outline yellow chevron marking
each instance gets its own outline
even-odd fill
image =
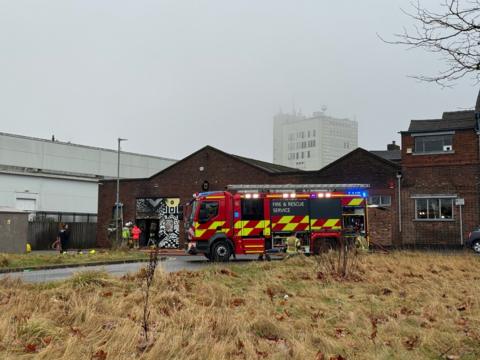
[[[265,227],[265,222],[263,221],[259,221],[257,225],[256,224],[255,229],[260,229]]]
[[[324,223],[323,227],[326,227],[331,228],[335,227],[337,223],[340,220],[338,219],[329,219]]]
[[[224,229],[226,228],[222,229],[221,228],[221,232],[226,233],[230,232],[230,229]]]
[[[348,205],[351,206],[358,206],[362,203],[363,199],[361,198],[355,198],[350,201]]]
[[[264,233],[265,236],[270,236],[271,234],[270,228],[265,228]]]
[[[311,230],[322,230],[322,227],[320,226],[313,226],[312,225]]]
[[[250,221],[244,220],[245,221],[240,220],[236,222],[235,223],[234,228],[237,229],[239,229],[247,227],[247,226],[249,222]]]
[[[251,228],[243,228],[241,231],[240,235],[243,236],[247,236],[255,229]]]
[[[297,228],[298,223],[289,223],[284,226],[283,231],[291,231],[295,230],[296,226]]]
[[[279,224],[287,224],[291,222],[293,220],[294,216],[282,216],[278,223]]]
[[[300,223],[303,224],[308,224],[309,222],[309,217],[308,215],[306,216],[302,219]]]
[[[214,221],[209,227],[208,229],[211,230],[215,230],[219,227],[222,227],[225,223],[225,221]]]
[[[195,236],[198,237],[202,237],[207,230],[205,228],[204,230],[200,229],[196,229],[195,232]]]

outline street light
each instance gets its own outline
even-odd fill
[[[116,216],[116,242],[115,246],[118,246],[119,242],[119,213],[120,201],[119,197],[120,187],[120,158],[121,142],[123,141],[127,141],[127,139],[119,138],[118,137],[117,163],[117,172],[116,203],[116,212],[115,210]]]

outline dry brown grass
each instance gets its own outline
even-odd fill
[[[122,279],[112,278],[103,273],[83,273],[68,281],[56,284],[30,285],[8,279],[0,281],[0,358],[6,359],[166,359],[327,359],[340,355],[348,359],[449,359],[480,359],[480,257],[469,254],[399,253],[387,255],[375,254],[362,256],[355,271],[348,279],[339,279],[319,270],[316,260],[300,258],[268,263],[253,263],[245,266],[213,267],[201,272],[157,273],[151,292],[151,333],[154,340],[147,344],[142,343],[142,309],[141,274],[126,276]]]

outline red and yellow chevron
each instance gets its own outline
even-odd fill
[[[270,220],[237,220],[234,225],[235,232],[237,236],[259,236],[262,234],[268,236],[270,235]]]
[[[360,197],[344,197],[340,200],[342,201],[342,206],[358,207],[366,205],[365,204],[365,199]]]
[[[274,232],[289,231],[287,232],[299,231],[303,231],[308,230],[309,226],[309,216],[272,216],[272,229]]]
[[[224,226],[226,222],[224,221],[212,221],[212,222],[201,224],[197,222],[194,223],[195,237],[198,238],[208,239],[209,238],[218,232],[222,232],[228,234],[226,235],[231,235],[231,229],[227,228],[224,227]]]
[[[341,219],[311,219],[310,222],[310,227],[312,231],[325,230],[341,230]]]

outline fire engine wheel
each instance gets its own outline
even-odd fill
[[[229,261],[230,257],[231,257],[232,253],[231,249],[228,243],[224,241],[220,241],[216,243],[213,246],[211,253],[212,261],[217,262],[225,262]]]

